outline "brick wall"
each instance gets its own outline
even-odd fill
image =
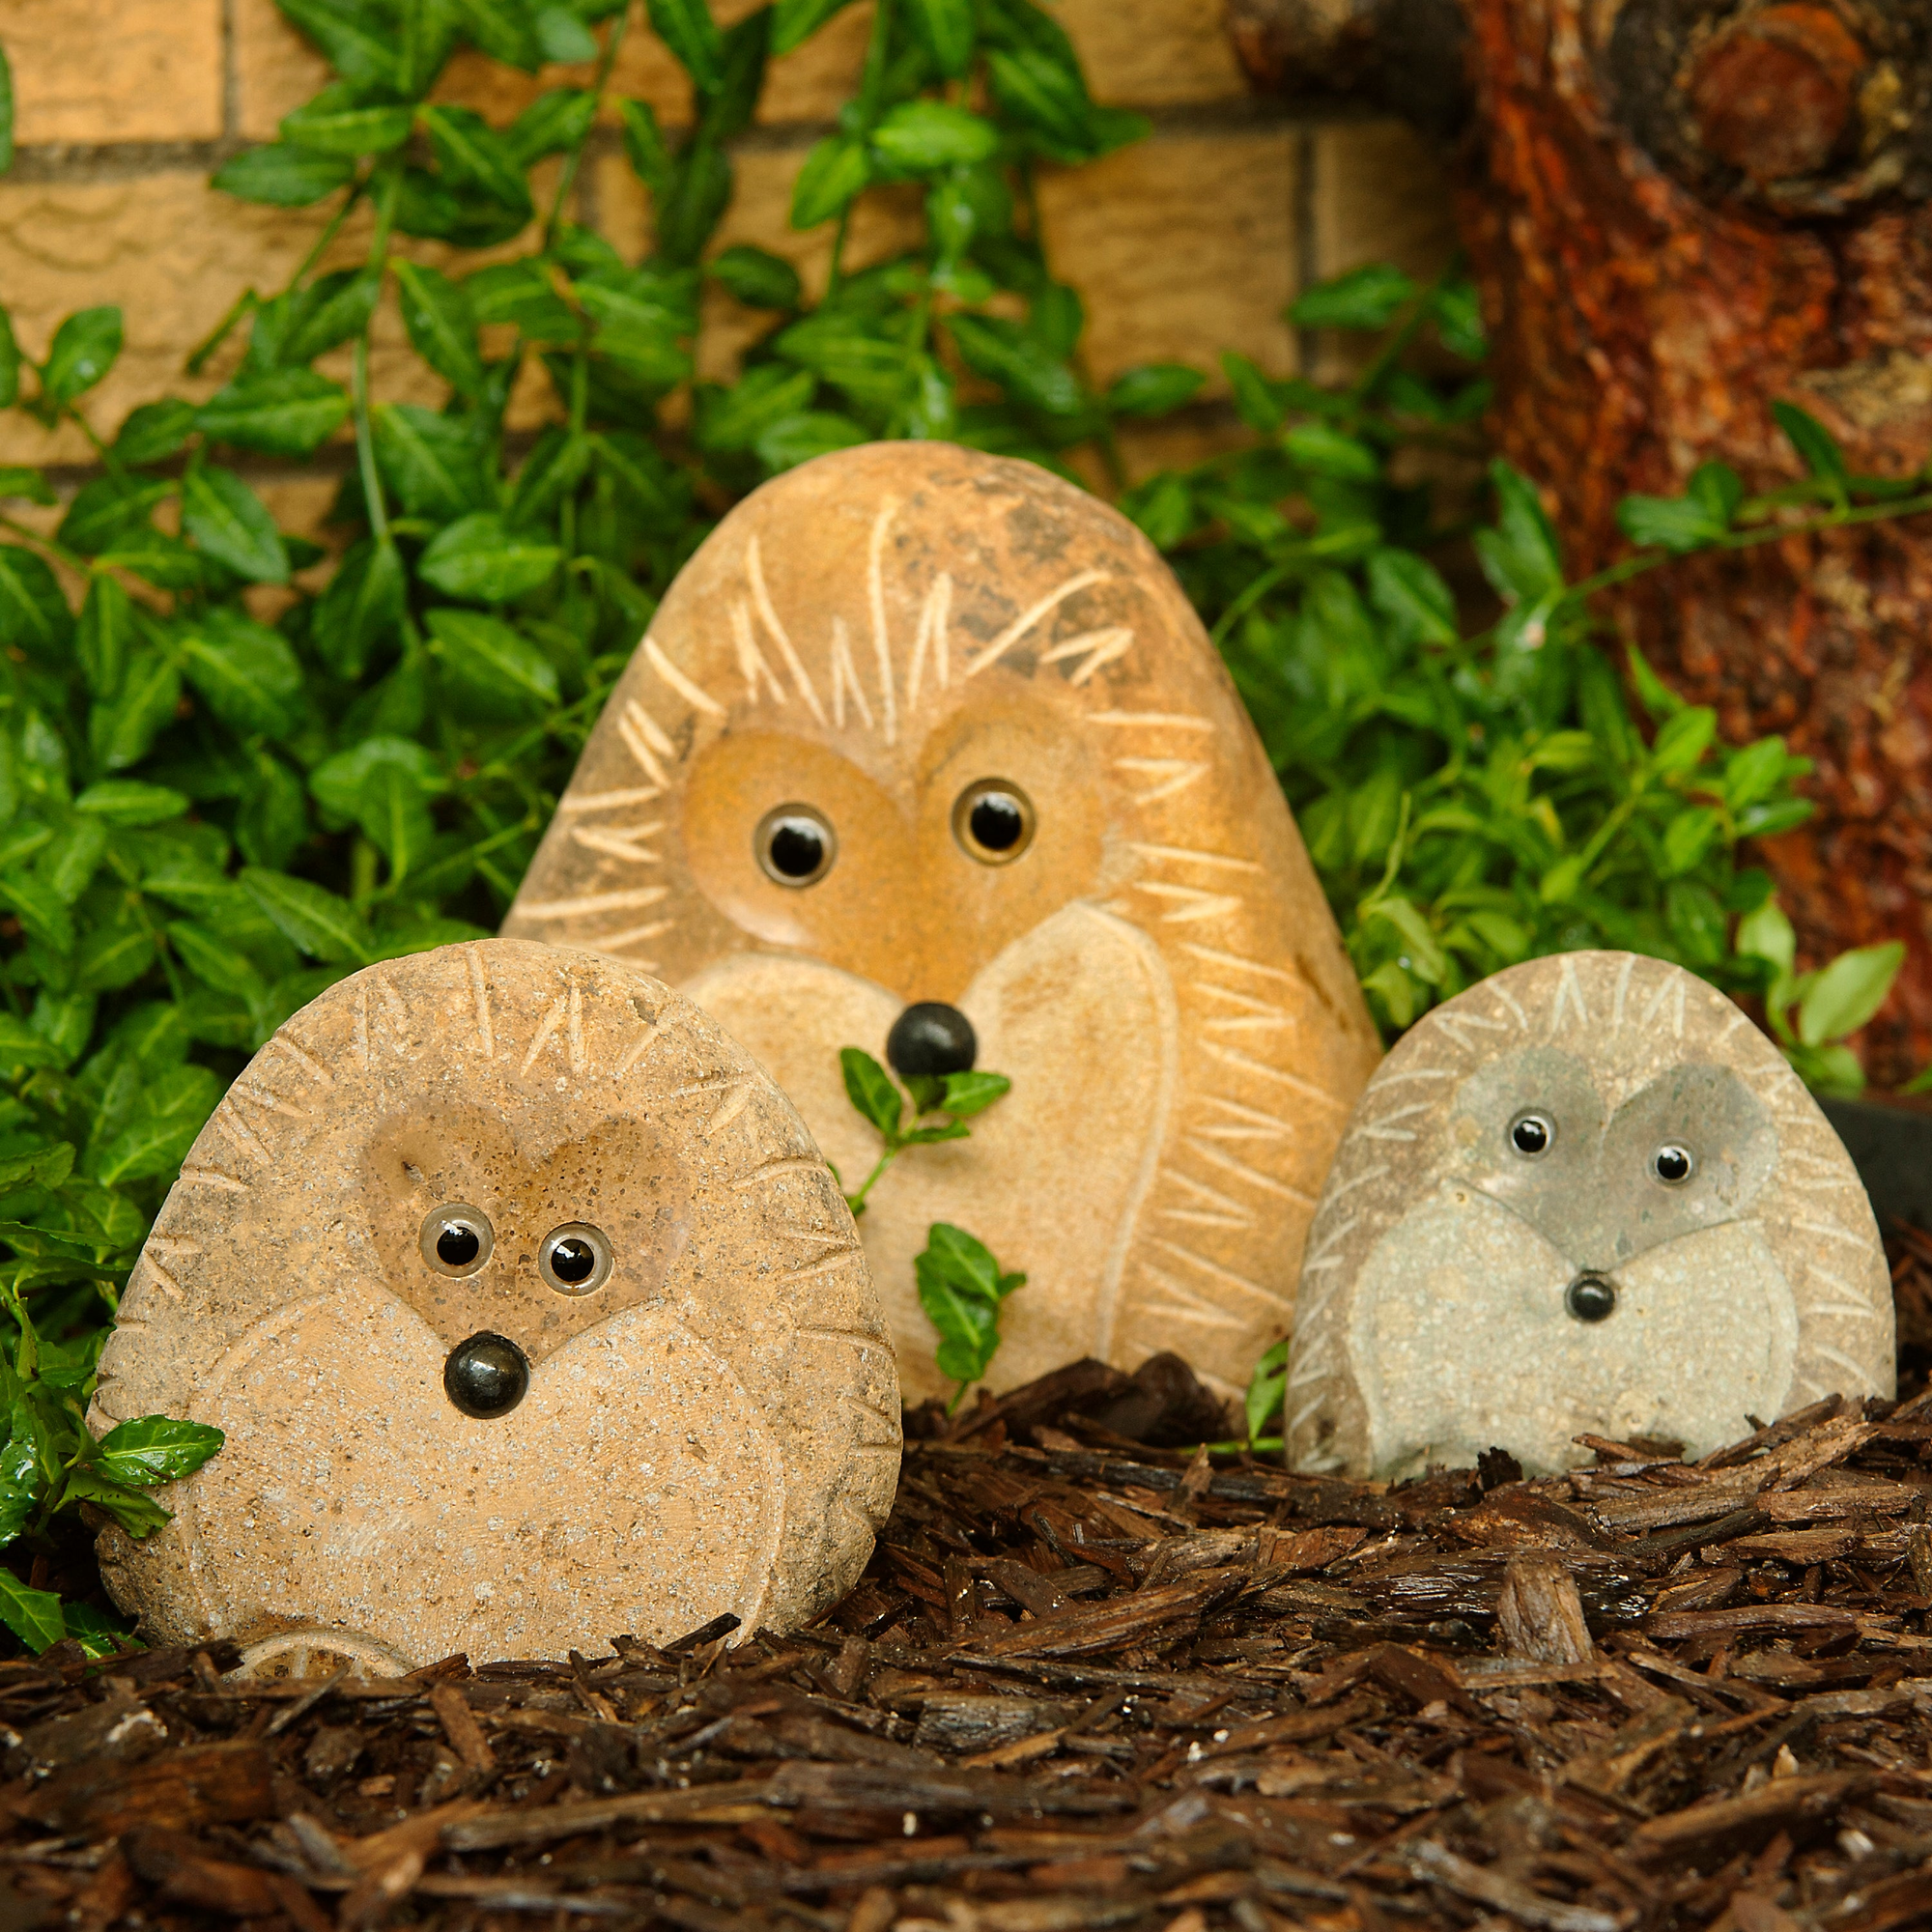
[[[205,395],[226,372],[220,361],[199,382],[183,375],[184,358],[244,286],[278,287],[320,230],[315,214],[247,206],[208,191],[207,177],[234,150],[275,134],[277,121],[322,83],[323,65],[268,0],[4,0],[0,36],[14,69],[19,159],[0,185],[0,291],[27,353],[40,355],[60,317],[87,304],[117,301],[126,309],[127,350],[91,403],[96,427],[109,431],[129,407],[162,393]],[[1428,271],[1450,248],[1438,165],[1395,124],[1299,119],[1250,100],[1219,29],[1220,0],[1061,0],[1058,13],[1081,49],[1096,97],[1151,115],[1153,137],[1093,166],[1050,176],[1041,194],[1056,270],[1087,298],[1089,371],[1101,382],[1135,362],[1175,358],[1211,369],[1221,349],[1236,348],[1279,374],[1321,350],[1296,338],[1280,312],[1304,282],[1383,256]],[[784,223],[791,181],[805,152],[855,88],[870,10],[859,5],[770,71],[756,125],[737,145],[738,193],[719,242],[754,241],[822,274],[827,234],[796,235]],[[608,131],[582,176],[580,215],[633,251],[646,244],[649,209]],[[560,70],[530,78],[466,53],[450,66],[440,92],[505,119],[543,88],[583,75]],[[651,35],[633,29],[614,81],[675,124],[690,112],[681,75]],[[1129,452],[1136,468],[1185,458],[1227,432],[1212,403]],[[76,437],[49,438],[16,415],[0,420],[0,461],[84,465],[88,451]],[[439,392],[405,354],[393,317],[371,371],[380,396]],[[753,319],[715,293],[706,374],[723,374]],[[321,509],[328,491],[312,476],[282,478],[278,510],[298,518]],[[858,259],[895,245],[890,204],[874,209],[854,232]],[[755,0],[713,0],[721,20],[740,18]],[[346,263],[367,246],[351,226],[336,244]]]

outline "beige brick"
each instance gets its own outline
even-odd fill
[[[1419,281],[1428,282],[1446,269],[1458,246],[1441,154],[1403,122],[1387,121],[1332,126],[1321,130],[1314,143],[1312,196],[1313,260],[1318,280],[1372,263],[1390,261]],[[1318,337],[1312,375],[1326,383],[1345,383],[1360,372],[1373,353],[1375,342],[1360,334],[1324,330]]]
[[[1374,261],[1393,261],[1419,278],[1433,278],[1449,263],[1457,246],[1445,166],[1440,152],[1405,124],[1391,120],[1325,127],[1316,138],[1313,171],[1314,245],[1318,276],[1325,278]]]
[[[221,0],[7,0],[0,8],[0,42],[13,68],[16,99],[16,140],[22,144],[210,140],[222,134]]]
[[[1089,167],[1052,172],[1041,181],[1040,198],[1050,262],[1057,276],[1079,291],[1087,309],[1086,358],[1090,374],[1103,384],[1126,367],[1152,361],[1180,361],[1202,368],[1221,389],[1217,358],[1223,349],[1236,349],[1272,371],[1286,367],[1292,340],[1281,312],[1293,294],[1296,185],[1295,136],[1285,129],[1151,139]]]
[[[238,131],[249,140],[274,139],[280,119],[308,99],[331,78],[331,71],[310,43],[285,21],[271,0],[232,0],[232,46],[237,87]]]
[[[1147,107],[1246,98],[1246,87],[1221,26],[1223,0],[1067,0],[1055,11],[1079,51],[1094,98],[1113,104]]]

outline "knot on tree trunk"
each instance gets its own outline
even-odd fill
[[[1713,35],[1691,58],[1686,80],[1699,138],[1707,152],[1761,185],[1820,172],[1839,156],[1854,127],[1861,85],[1871,64],[1870,52],[1830,7],[1785,3],[1737,20]]]

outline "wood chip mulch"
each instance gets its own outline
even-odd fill
[[[233,1652],[145,1651],[91,1666],[71,1647],[0,1664],[0,1930],[109,1927],[676,1926],[695,1932],[1069,1932],[1088,1927],[1385,1932],[1477,1925],[1571,1932],[1700,1926],[1729,1932],[1881,1932],[1932,1918],[1932,1390],[1894,1405],[1826,1402],[1695,1463],[1655,1443],[1587,1440],[1595,1465],[1528,1482],[1504,1454],[1394,1489],[1293,1475],[1264,1460],[1155,1448],[1213,1412],[1173,1359],[1133,1381],[1085,1363],[948,1423],[914,1412],[897,1507],[862,1585],[817,1628],[784,1638],[697,1633],[664,1651],[625,1637],[563,1663],[444,1662],[400,1681],[228,1682]],[[1932,1341],[1932,1243],[1894,1245],[1905,1330],[1917,1295]]]

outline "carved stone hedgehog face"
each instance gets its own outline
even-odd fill
[[[161,1411],[223,1428],[228,1446],[167,1498],[176,1520],[148,1543],[103,1535],[102,1566],[116,1600],[171,1642],[232,1636],[266,1658],[318,1650],[392,1670],[448,1656],[553,1655],[615,1633],[667,1641],[725,1613],[782,1630],[838,1599],[862,1568],[896,1480],[899,1407],[892,1361],[850,1214],[796,1113],[759,1066],[688,1002],[635,969],[592,955],[498,939],[374,966],[334,986],[285,1025],[239,1079],[197,1141],[148,1241],[103,1357],[93,1425]]]
[[[1504,1446],[1534,1471],[1589,1460],[1572,1441],[1580,1433],[1675,1438],[1699,1455],[1825,1393],[1889,1393],[1893,1386],[1893,1317],[1889,1273],[1865,1194],[1836,1136],[1781,1057],[1727,998],[1677,967],[1636,955],[1586,952],[1536,961],[1500,974],[1435,1009],[1400,1043],[1368,1085],[1336,1159],[1310,1239],[1288,1401],[1291,1453],[1299,1466],[1399,1476]]]
[[[1354,980],[1261,746],[1208,641],[1159,557],[1124,519],[1036,468],[942,445],[896,443],[830,455],[766,486],[725,520],[679,577],[596,729],[504,929],[646,961],[719,1019],[774,1071],[838,1169],[857,1184],[877,1147],[843,1096],[837,1053],[854,1044],[882,1057],[908,1007],[932,1007],[892,1040],[901,1071],[1003,1070],[1015,1087],[963,1143],[920,1151],[879,1186],[861,1227],[913,1397],[942,1389],[911,1264],[936,1219],[967,1226],[1032,1282],[1008,1307],[993,1384],[1007,1387],[1089,1352],[1127,1366],[1176,1348],[1231,1393],[1288,1321],[1302,1234],[1342,1121],[1378,1050]]]

